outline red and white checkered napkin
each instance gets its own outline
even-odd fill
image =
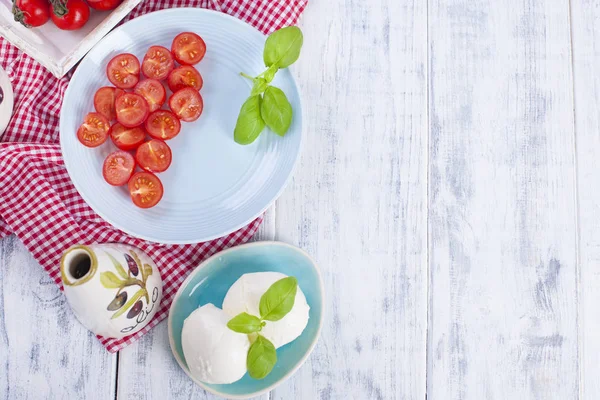
[[[15,107],[13,117],[0,142],[0,238],[15,233],[61,288],[59,261],[64,250],[74,244],[119,242],[139,247],[149,255],[159,267],[163,280],[163,299],[159,310],[153,320],[140,332],[120,340],[97,337],[110,352],[115,352],[136,340],[166,317],[174,295],[186,276],[200,261],[221,250],[247,241],[256,231],[262,220],[262,216],[245,227],[225,237],[208,242],[189,245],[159,245],[128,236],[101,219],[80,197],[70,180],[64,166],[58,142],[59,112],[64,92],[70,79],[70,74],[58,80],[31,58],[19,51],[4,39],[0,37],[0,64],[10,77],[15,95]],[[306,5],[306,0],[145,0],[125,19],[130,19],[143,14],[161,9],[188,6],[207,8],[224,12],[242,19],[267,34],[281,27],[295,24]]]

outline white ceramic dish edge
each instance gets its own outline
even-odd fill
[[[3,90],[4,98],[0,106],[0,138],[8,126],[8,125],[12,116],[14,103],[14,95],[11,83],[7,74],[1,67],[0,69],[0,86]]]
[[[315,260],[307,253],[303,250],[295,246],[283,242],[273,241],[260,241],[233,247],[213,255],[200,263],[188,276],[180,286],[172,302],[169,312],[169,316],[167,321],[169,341],[172,353],[178,364],[186,374],[192,380],[206,391],[219,396],[223,396],[223,394],[207,386],[193,377],[177,353],[175,347],[171,325],[171,315],[175,305],[181,294],[181,289],[185,287],[193,277],[194,272],[215,258],[221,257],[224,254],[248,247],[255,247],[271,245],[278,245],[287,247],[299,253],[311,262],[316,271],[319,278],[320,291],[323,304],[326,304],[326,300],[323,280],[322,275]],[[297,365],[279,380],[266,388],[256,392],[246,395],[227,395],[228,398],[239,400],[247,399],[267,393],[286,381],[302,367],[314,349],[321,334],[325,313],[324,308],[318,323],[317,333],[307,352],[300,360]]]
[[[93,46],[104,37],[143,0],[126,0],[114,10],[97,26],[81,40],[80,45],[60,59],[55,59],[47,55],[42,53],[32,44],[20,35],[15,28],[8,24],[0,24],[0,34],[19,49],[33,58],[49,70],[56,78],[61,78],[75,66],[80,59],[82,59]]]

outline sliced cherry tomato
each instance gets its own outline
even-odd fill
[[[18,0],[13,3],[12,13],[13,12],[15,21],[19,22],[26,27],[38,27],[44,25],[50,18],[50,11],[46,0]]]
[[[197,34],[190,32],[184,32],[175,37],[172,43],[171,51],[176,61],[183,65],[194,65],[201,61],[205,54],[206,50],[206,45],[202,38]]]
[[[133,156],[126,151],[118,150],[108,155],[103,164],[103,176],[106,182],[114,186],[119,186],[127,184],[133,173],[135,168],[135,161]]]
[[[90,13],[89,7],[85,1],[81,0],[67,0],[66,2],[63,0],[51,0],[49,8],[50,15],[52,20],[57,27],[62,30],[77,30],[83,27],[89,19]]]
[[[84,145],[88,147],[96,147],[102,144],[107,140],[110,130],[110,123],[106,117],[99,113],[94,112],[86,114],[84,121],[77,131],[78,140]]]
[[[125,90],[119,88],[115,88],[115,99],[124,94],[127,93]]]
[[[115,106],[115,102],[117,91],[124,92],[120,89],[117,89],[113,87],[102,87],[97,90],[94,96],[94,106],[95,110],[103,115],[109,119],[109,121],[116,119]]]
[[[148,78],[160,80],[165,79],[174,68],[174,61],[171,53],[167,48],[160,46],[151,46],[148,50],[143,59],[142,66],[142,73]]]
[[[136,172],[131,178],[128,183],[128,187],[132,200],[137,207],[144,208],[150,208],[156,205],[161,199],[163,195],[163,187],[159,178],[154,174],[147,172]]]
[[[115,106],[117,121],[126,127],[133,127],[141,125],[147,118],[149,111],[148,105],[145,99],[140,95],[133,93],[125,93],[117,98],[115,102]]]
[[[104,11],[107,10],[111,10],[115,8],[122,3],[123,0],[87,0],[88,3],[90,7],[96,10]]]
[[[125,53],[116,56],[110,60],[107,66],[107,76],[110,82],[117,87],[123,89],[131,89],[139,82],[140,66],[138,59],[133,54]]]
[[[168,140],[173,138],[178,135],[181,129],[181,124],[177,116],[170,111],[166,110],[157,110],[149,115],[145,123],[146,130],[150,136],[157,139]]]
[[[169,74],[167,82],[169,87],[172,92],[175,92],[186,87],[190,87],[194,89],[199,91],[203,85],[203,81],[202,77],[198,71],[192,66],[182,66],[175,69]]]
[[[139,127],[128,128],[124,126],[117,122],[111,128],[110,136],[112,141],[119,149],[127,151],[134,150],[145,141],[146,133],[143,128]]]
[[[174,93],[169,100],[169,106],[179,119],[188,122],[196,121],[200,116],[203,110],[203,101],[199,92],[191,88],[184,88]]]
[[[139,166],[145,170],[151,172],[163,172],[167,170],[171,163],[172,159],[172,153],[170,148],[163,140],[153,139],[139,146],[136,152],[135,158]]]
[[[166,91],[164,87],[158,80],[152,79],[147,79],[139,82],[134,90],[135,93],[141,95],[146,101],[148,105],[150,112],[156,111],[162,107],[166,100]]]

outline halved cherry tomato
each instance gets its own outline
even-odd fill
[[[138,59],[133,54],[125,53],[116,56],[110,60],[107,66],[107,76],[110,82],[117,87],[123,89],[131,89],[139,82],[140,66]]]
[[[88,3],[90,7],[96,10],[104,11],[107,10],[111,10],[117,7],[124,0],[87,0]]]
[[[78,140],[87,147],[96,147],[104,143],[107,139],[111,128],[110,123],[106,117],[101,114],[96,112],[92,112],[87,114],[77,132]]]
[[[172,43],[171,51],[176,61],[183,65],[194,65],[201,61],[205,54],[206,50],[206,45],[202,38],[197,34],[190,32],[183,32],[175,37]]]
[[[117,122],[111,128],[110,136],[112,141],[119,149],[127,151],[134,150],[145,141],[146,133],[143,128],[139,127],[128,128]]]
[[[148,105],[150,112],[160,109],[165,102],[166,98],[166,91],[164,87],[158,80],[152,79],[147,79],[139,82],[134,90],[135,93],[141,95],[146,101]]]
[[[202,77],[198,71],[192,66],[182,66],[175,69],[169,74],[167,82],[169,87],[172,92],[175,92],[186,87],[190,87],[199,91],[203,85],[203,81]]]
[[[141,125],[146,119],[148,115],[149,109],[147,102],[142,96],[134,93],[125,93],[117,98],[115,101],[115,106],[117,121],[126,127],[133,127]]]
[[[135,168],[135,161],[133,156],[126,151],[118,150],[108,155],[103,164],[103,176],[106,182],[114,186],[119,186],[127,184],[133,173]]]
[[[143,59],[142,66],[142,73],[148,78],[160,80],[165,79],[174,68],[174,61],[171,53],[167,48],[160,46],[151,46],[148,50]]]
[[[150,208],[156,205],[161,199],[163,195],[163,187],[159,178],[154,174],[147,172],[136,172],[131,178],[128,183],[128,187],[132,200],[137,207],[144,208]]]
[[[117,91],[124,92],[120,89],[117,89],[113,87],[102,87],[97,90],[94,96],[94,106],[95,110],[103,115],[109,119],[109,121],[116,119],[115,106],[115,102]]]
[[[167,170],[171,163],[172,159],[172,153],[170,148],[163,140],[153,139],[139,146],[136,152],[135,158],[139,166],[145,170],[151,172],[163,172]]]
[[[150,136],[157,139],[168,140],[173,138],[178,135],[181,129],[181,124],[177,116],[170,111],[166,110],[157,110],[149,115],[145,123],[146,130]]]
[[[169,106],[179,119],[188,122],[196,121],[200,116],[203,110],[203,101],[201,96],[197,90],[187,87],[176,92],[169,98]]]

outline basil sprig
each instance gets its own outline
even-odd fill
[[[257,76],[253,77],[242,72],[241,75],[253,81],[253,86],[250,96],[241,107],[234,131],[234,139],[238,144],[246,145],[254,142],[266,125],[274,132],[283,137],[291,125],[293,113],[292,107],[284,92],[280,89],[270,84],[279,69],[288,67],[298,59],[303,43],[303,36],[301,30],[293,25],[275,31],[266,40],[263,55],[263,59],[267,69]]]
[[[270,373],[276,363],[277,359],[276,349],[272,343],[259,333],[268,321],[277,321],[281,319],[291,311],[294,305],[298,285],[296,277],[286,277],[275,282],[269,288],[261,297],[259,305],[260,318],[249,314],[245,312],[239,314],[228,321],[227,326],[234,331],[240,333],[248,334],[252,343],[249,349],[247,359],[247,367],[250,377],[257,379],[262,379]]]

